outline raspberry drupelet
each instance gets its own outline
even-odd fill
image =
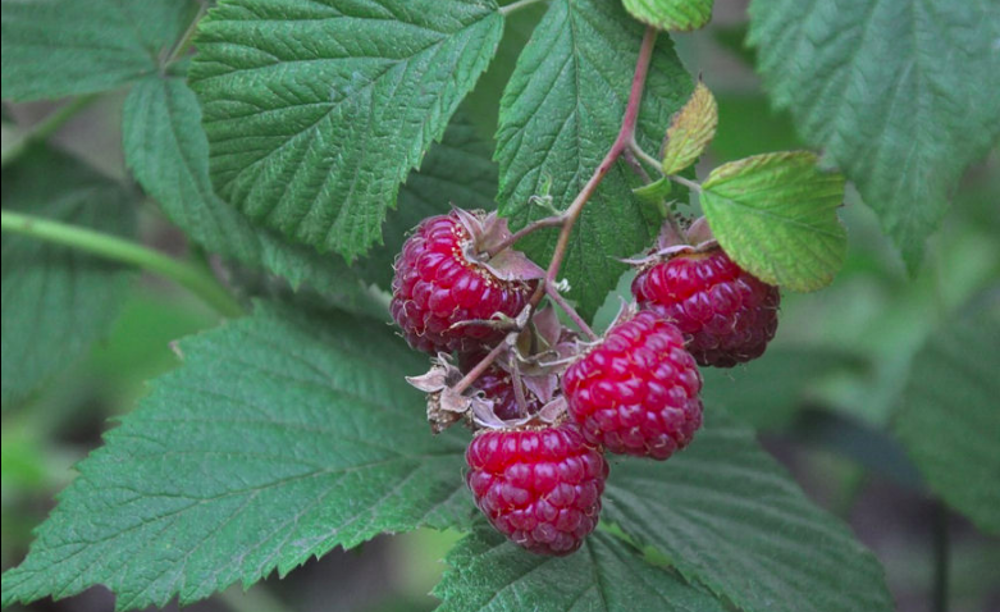
[[[632,292],[642,308],[652,309],[675,324],[688,339],[688,349],[701,366],[729,367],[760,357],[776,333],[780,293],[778,288],[767,284],[742,269],[718,247],[707,252],[681,254],[642,269],[633,281]]]
[[[468,252],[473,246],[471,237],[456,213],[425,218],[406,242],[395,264],[395,274],[392,285],[393,297],[390,306],[392,316],[413,348],[433,354],[440,351],[471,352],[500,341],[505,332],[481,323],[464,324],[469,321],[486,321],[498,314],[515,317],[526,305],[534,284],[530,282],[503,280],[492,274],[488,268],[469,259]]]
[[[584,538],[596,528],[601,507],[601,498],[609,468],[601,452],[588,444],[575,424],[565,424],[539,429],[531,428],[516,430],[484,430],[474,437],[465,455],[470,469],[466,479],[478,506],[493,526],[516,544],[536,554],[562,556],[577,551]]]
[[[580,426],[589,442],[603,445],[608,452],[648,457],[664,460],[689,443],[702,422],[702,404],[699,397],[702,381],[693,357],[685,349],[683,336],[674,325],[652,311],[642,311],[632,318],[616,324],[607,333],[603,341],[569,367],[563,378],[563,387],[571,415]]]

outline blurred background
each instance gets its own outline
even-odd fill
[[[1000,291],[1000,159],[994,154],[967,172],[940,231],[931,239],[920,274],[911,279],[871,213],[850,190],[841,215],[850,233],[848,261],[832,286],[813,295],[784,294],[778,335],[762,359],[733,371],[706,371],[706,412],[720,405],[758,427],[762,443],[783,463],[815,502],[843,519],[882,562],[899,609],[904,612],[933,612],[943,596],[952,612],[1000,611],[1000,542],[981,533],[928,494],[919,474],[888,430],[909,376],[912,358],[936,328],[972,302]],[[75,476],[71,466],[100,444],[100,436],[147,391],[144,382],[176,366],[169,341],[215,326],[215,315],[188,293],[156,277],[142,276],[110,335],[28,404],[2,409],[2,544],[0,554],[3,570],[21,561],[31,540],[31,530],[45,518],[57,493]],[[264,612],[330,611],[383,612],[432,610],[437,602],[427,594],[443,572],[442,558],[458,534],[423,531],[377,539],[352,552],[335,551],[279,580],[275,576],[244,593],[238,586],[189,609]],[[714,21],[705,31],[675,36],[677,48],[692,74],[701,74],[719,101],[720,126],[704,167],[755,153],[801,147],[787,115],[772,112],[752,68],[753,54],[743,47],[746,1],[717,0]],[[112,176],[125,180],[119,127],[122,96],[106,96],[73,118],[52,140]],[[541,9],[520,13],[508,31],[498,59],[473,95],[475,104],[493,109],[515,59]],[[168,253],[183,255],[189,246],[151,203],[140,211],[142,241]],[[5,107],[4,148],[59,104],[30,104]],[[99,588],[57,603],[46,600],[29,607],[33,610],[112,610],[113,597]],[[606,324],[617,309],[618,297],[611,296],[596,325]],[[485,122],[482,131],[488,137],[496,123]],[[619,287],[627,295],[629,277]]]

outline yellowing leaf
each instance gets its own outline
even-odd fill
[[[712,140],[715,134],[718,122],[718,107],[715,99],[711,92],[700,80],[686,105],[672,119],[671,124],[667,131],[667,144],[664,152],[663,169],[666,174],[674,174],[693,164]]]
[[[635,19],[661,30],[680,31],[686,31],[700,28],[707,24],[711,19],[713,0],[623,0],[624,6]]]

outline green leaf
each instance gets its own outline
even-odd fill
[[[710,596],[690,586],[672,572],[648,564],[638,552],[608,533],[596,532],[589,537],[580,551],[567,557],[549,557],[530,554],[508,542],[494,530],[480,529],[463,539],[449,554],[446,560],[450,568],[432,594],[444,600],[437,612],[511,611],[562,612],[582,610],[598,612],[632,612],[638,610],[682,612],[723,612],[725,608]]]
[[[383,228],[384,244],[374,249],[357,264],[365,278],[385,288],[389,287],[393,273],[392,265],[408,233],[426,217],[448,213],[453,205],[469,210],[492,210],[496,208],[493,198],[497,190],[498,180],[496,164],[491,160],[492,142],[478,133],[472,118],[471,110],[467,104],[460,108],[450,123],[441,142],[432,145],[417,172],[412,172],[400,189],[397,210],[390,212]]]
[[[200,122],[201,112],[195,97],[182,78],[154,75],[135,84],[126,101],[123,116],[123,140],[126,162],[141,185],[157,200],[166,216],[183,230],[189,237],[209,250],[253,267],[266,269],[284,277],[294,286],[307,282],[338,306],[357,313],[373,312],[373,304],[369,293],[356,274],[341,259],[320,255],[311,247],[288,243],[278,233],[254,225],[234,208],[220,200],[213,192],[208,169],[208,143]]]
[[[2,604],[73,595],[94,584],[104,584],[117,595],[117,610],[165,605],[176,594],[184,605],[238,581],[246,587],[277,569],[280,575],[337,546],[351,548],[381,532],[407,530],[423,525],[441,528],[468,521],[472,507],[461,476],[466,441],[461,434],[431,435],[424,419],[424,400],[402,377],[420,371],[424,360],[407,350],[384,325],[339,315],[307,316],[284,307],[258,303],[253,315],[179,343],[184,366],[158,379],[137,410],[105,436],[105,445],[77,467],[81,475],[59,497],[59,505],[37,532],[37,539],[24,563],[2,575]]]
[[[758,155],[725,164],[713,170],[702,186],[701,204],[714,235],[732,259],[765,282],[796,291],[813,291],[828,285],[844,261],[847,246],[846,233],[836,213],[844,198],[844,178],[838,174],[820,172],[816,166],[816,155],[800,151]]]
[[[995,296],[991,304],[975,313],[950,319],[915,356],[909,380],[894,418],[894,429],[913,461],[926,478],[930,488],[950,505],[967,516],[984,531],[1000,536],[1000,456],[997,452],[997,433],[1000,429],[1000,410],[996,407],[1000,389],[998,349],[1000,345],[1000,301]]]
[[[689,582],[700,583],[744,612],[887,612],[894,609],[881,568],[873,555],[855,540],[845,525],[812,504],[782,468],[757,443],[753,432],[716,408],[709,406],[705,425],[689,448],[664,463],[629,459],[613,466],[604,499],[602,518],[617,525],[640,545],[650,546],[667,557],[671,565]]]
[[[21,101],[68,96],[115,89],[159,70],[162,62],[195,16],[198,6],[197,0],[91,0],[83,3],[78,0],[19,1],[3,0],[0,9],[2,16],[0,43],[2,50],[2,72],[0,78],[4,98]]]
[[[818,384],[834,374],[871,375],[872,368],[868,362],[855,353],[822,346],[779,344],[770,346],[763,356],[737,369],[703,368],[702,373],[704,381],[701,397],[709,410],[719,407],[747,422],[758,429],[774,429],[788,425],[802,409],[810,405],[815,406],[819,395]]]
[[[130,273],[107,261],[30,237],[3,232],[2,239],[2,400],[4,410],[24,400],[51,377],[73,363],[97,340],[104,335],[118,314],[129,287]],[[2,171],[2,203],[4,210],[22,212],[120,235],[131,234],[134,219],[130,195],[123,187],[68,155],[36,145],[22,158]]]
[[[632,190],[637,197],[644,202],[652,204],[660,204],[669,196],[672,190],[672,182],[668,177],[664,177],[655,181]]]
[[[935,230],[946,211],[949,195],[968,164],[984,156],[1000,135],[1000,99],[993,76],[1000,73],[1000,56],[995,45],[1000,36],[1000,14],[995,3],[958,0],[927,0],[923,2],[880,2],[876,0],[843,0],[800,2],[793,0],[753,0],[749,42],[758,47],[758,67],[777,107],[790,109],[798,129],[809,144],[823,149],[828,160],[839,167],[857,186],[865,201],[878,213],[883,229],[893,238],[912,271],[919,264],[925,238]]]
[[[530,203],[531,196],[539,193],[543,184],[551,179],[553,203],[563,210],[571,203],[610,148],[619,132],[644,28],[629,17],[617,2],[598,0],[554,0],[524,50],[502,100],[496,157],[500,165],[500,210],[517,228],[551,213]],[[585,208],[575,228],[561,273],[572,285],[568,296],[577,301],[582,316],[591,317],[627,267],[614,260],[642,251],[659,228],[660,219],[646,218],[647,208],[630,190],[637,185],[634,174],[625,164],[615,164]],[[681,108],[694,86],[673,50],[668,36],[660,38],[652,61],[640,115],[638,142],[648,150],[656,150],[672,114]],[[536,232],[518,244],[536,261],[547,262],[555,248],[556,230]]]
[[[212,178],[220,195],[258,222],[324,250],[335,249],[349,259],[363,253],[378,240],[387,210],[395,205],[399,186],[433,141],[440,139],[451,115],[487,66],[502,35],[503,19],[492,0],[386,0],[364,4],[347,0],[290,0],[262,5],[251,0],[225,0],[210,12],[201,29],[190,79],[204,109],[204,122],[210,144]]]
[[[714,138],[718,122],[718,107],[712,92],[699,80],[691,97],[684,106],[672,119],[666,135],[667,139],[662,162],[662,167],[665,174],[672,175],[694,164]]]
[[[688,31],[698,29],[706,25],[711,19],[714,0],[622,0],[625,7],[633,17],[646,24],[662,30],[679,31]]]

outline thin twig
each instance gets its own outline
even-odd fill
[[[562,215],[549,219],[559,219],[559,224],[552,220],[552,226],[561,225],[559,236],[544,279],[540,282],[529,302],[528,308],[534,309],[548,292],[547,287],[554,286],[563,259],[567,251],[572,230],[585,205],[593,195],[601,182],[633,140],[647,75],[658,33],[655,28],[647,27],[640,48],[628,100],[619,132],[613,144],[592,175]],[[506,344],[500,343],[464,377],[453,389],[460,393],[473,383],[495,360]],[[596,338],[594,333],[577,314],[583,332]],[[575,311],[563,300],[568,314]],[[558,304],[562,297],[557,295],[554,301]],[[519,3],[505,7],[509,9]]]
[[[225,317],[238,317],[244,314],[242,307],[207,269],[189,262],[181,261],[132,241],[86,228],[5,210],[0,213],[0,226],[5,231],[27,236],[90,253],[110,260],[135,266],[169,278],[193,293]]]
[[[491,257],[510,247],[524,237],[540,229],[548,227],[557,227],[563,225],[565,219],[564,215],[558,215],[543,218],[530,223],[514,233],[508,238],[487,251],[487,254]]]
[[[556,305],[564,311],[578,328],[592,341],[598,340],[599,337],[559,292],[555,285],[551,284],[546,284],[546,294]]]
[[[499,12],[503,15],[506,16],[514,12],[542,1],[543,0],[518,0],[518,1],[499,8]]]
[[[471,370],[455,385],[453,386],[453,390],[457,393],[461,393],[466,389],[474,382],[490,367],[506,346],[506,342],[500,342]]]
[[[28,132],[12,145],[0,153],[0,168],[5,167],[25,153],[34,143],[44,141],[53,134],[74,116],[93,102],[97,98],[97,94],[89,94],[77,98],[53,112],[44,119],[30,128]]]

